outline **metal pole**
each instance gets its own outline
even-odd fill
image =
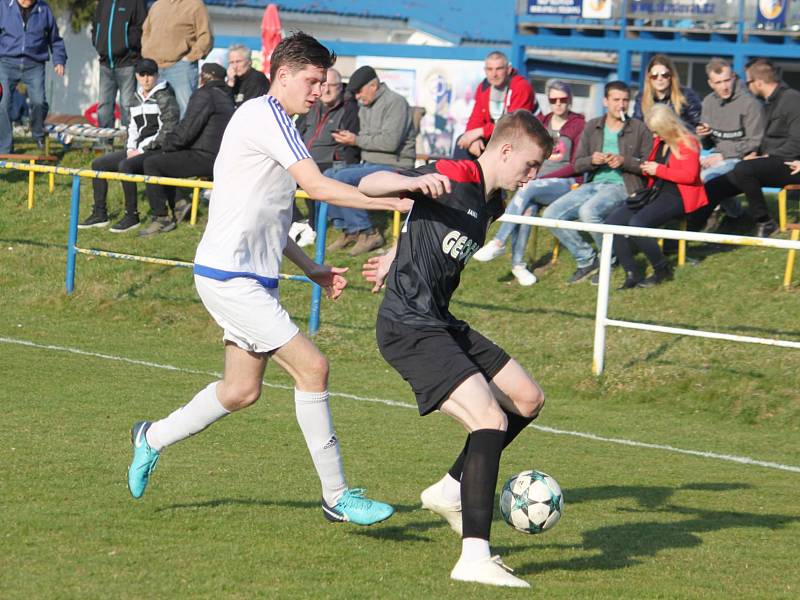
[[[604,367],[604,359],[606,324],[608,309],[608,300],[610,284],[612,247],[613,243],[613,234],[604,233],[602,240],[597,303],[595,329],[593,361],[593,373],[598,376],[602,374]]]
[[[318,264],[324,264],[326,243],[328,203],[319,201],[317,204],[317,228],[315,260]],[[312,337],[316,335],[319,329],[320,319],[322,288],[316,284],[312,284],[312,297],[309,321],[309,333]]]
[[[73,174],[69,229],[68,236],[67,255],[66,278],[65,284],[67,294],[71,294],[74,289],[76,248],[77,238],[80,197],[80,177]]]

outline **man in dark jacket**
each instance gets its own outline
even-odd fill
[[[754,233],[757,237],[768,237],[778,230],[778,225],[770,215],[764,197],[762,187],[781,187],[795,182],[786,163],[800,158],[800,92],[791,88],[781,80],[774,65],[764,59],[756,59],[746,66],[747,85],[751,93],[764,101],[766,125],[764,136],[758,151],[750,153],[729,172],[706,183],[706,190],[710,203],[690,220],[693,227],[697,227],[723,199],[743,193],[747,196],[749,214],[757,224]]]
[[[44,122],[47,111],[45,92],[45,63],[52,57],[55,72],[59,77],[63,76],[67,57],[64,42],[59,33],[57,24],[50,8],[43,0],[0,0],[0,86],[7,91],[14,89],[20,81],[26,84],[31,111],[31,133],[40,149],[44,146]],[[0,154],[13,153],[12,128],[9,113],[11,92],[3,94],[0,100]]]
[[[218,63],[205,63],[201,70],[201,86],[190,97],[184,117],[173,131],[167,135],[163,147],[164,153],[147,158],[144,163],[144,174],[159,177],[212,177],[215,159],[220,147],[224,131],[235,109],[229,89],[225,82],[226,70]],[[179,203],[174,202],[174,188],[156,184],[147,184],[147,194],[153,221],[139,233],[141,237],[170,231],[176,228],[176,222],[182,220],[190,210],[190,204],[185,199]],[[168,216],[167,203],[173,208],[173,219]]]
[[[166,137],[176,126],[179,120],[179,109],[173,90],[167,82],[158,80],[158,67],[154,60],[140,58],[135,65],[136,78],[139,84],[131,110],[131,119],[128,129],[127,146],[125,150],[110,152],[94,160],[91,165],[94,170],[136,174],[144,174],[144,161],[154,154],[160,152]],[[109,181],[102,179],[93,179],[94,204],[91,215],[77,226],[82,229],[104,227],[109,224],[106,200]],[[111,232],[118,233],[131,230],[139,226],[137,183],[122,181],[125,200],[125,213],[122,219],[110,228]]]
[[[333,167],[334,163],[352,165],[360,163],[360,147],[352,145],[342,144],[333,139],[333,131],[350,131],[359,134],[358,104],[354,98],[345,96],[341,75],[335,68],[327,69],[327,80],[322,86],[320,98],[307,114],[301,116],[296,123],[296,127],[312,157],[322,172]],[[294,233],[302,234],[300,238],[295,240],[303,247],[303,241],[313,240],[311,235],[305,227],[296,227],[293,223]],[[315,201],[308,200],[308,220],[311,227],[315,226]],[[293,239],[297,236],[290,231]]]
[[[134,66],[141,55],[141,43],[142,27],[147,12],[144,0],[99,0],[96,7],[92,31],[92,39],[99,56],[100,66],[99,100],[97,115],[99,126],[105,128],[114,127],[114,106],[118,91],[122,127],[128,127],[130,107],[134,100],[135,89]]]
[[[229,47],[228,57],[227,83],[232,88],[234,104],[237,108],[246,101],[267,94],[269,90],[269,81],[263,73],[252,68],[251,51],[246,45],[236,44]]]
[[[606,217],[632,193],[645,185],[640,163],[648,158],[652,145],[652,135],[643,122],[638,119],[626,117],[630,100],[630,91],[626,82],[614,81],[605,84],[604,105],[607,110],[606,115],[588,121],[582,133],[574,162],[574,172],[587,174],[584,184],[562,196],[545,209],[542,216],[546,218],[594,223],[602,223]],[[577,267],[568,283],[573,284],[587,279],[600,268],[596,250],[584,240],[579,230],[554,229],[550,231],[574,257]],[[592,236],[599,250],[602,235],[594,233]]]

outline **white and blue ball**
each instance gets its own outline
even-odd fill
[[[555,526],[560,519],[563,511],[564,501],[560,486],[554,478],[545,473],[534,470],[528,470],[520,473],[509,479],[503,486],[500,498],[500,508],[503,518],[510,526],[519,531],[531,534],[541,533]]]

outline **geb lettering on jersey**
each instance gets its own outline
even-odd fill
[[[469,259],[480,247],[478,244],[462,233],[454,230],[447,234],[442,241],[442,249],[445,255],[449,255],[453,258],[466,264]]]

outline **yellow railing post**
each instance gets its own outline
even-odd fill
[[[678,245],[678,260],[677,262],[678,266],[684,266],[686,259],[686,240],[679,240]],[[687,227],[687,222],[685,219],[680,222],[680,231],[686,231]]]
[[[785,288],[789,288],[791,284],[796,254],[796,250],[792,249],[788,251],[788,253],[783,284]],[[791,241],[796,241],[800,240],[800,228],[793,228],[790,237]]]
[[[779,228],[780,232],[785,232],[787,224],[787,190],[783,187],[778,194],[779,222]]]
[[[190,222],[190,225],[195,225],[196,223],[198,209],[200,189],[199,187],[195,187],[193,190],[192,202]]]
[[[393,223],[392,230],[393,238],[396,242],[399,238],[400,232],[400,216],[401,216],[399,211],[394,211],[393,216]]]
[[[32,209],[34,205],[34,183],[35,171],[31,170],[28,177],[28,210]],[[31,159],[29,162],[31,165],[35,165],[35,160]]]

